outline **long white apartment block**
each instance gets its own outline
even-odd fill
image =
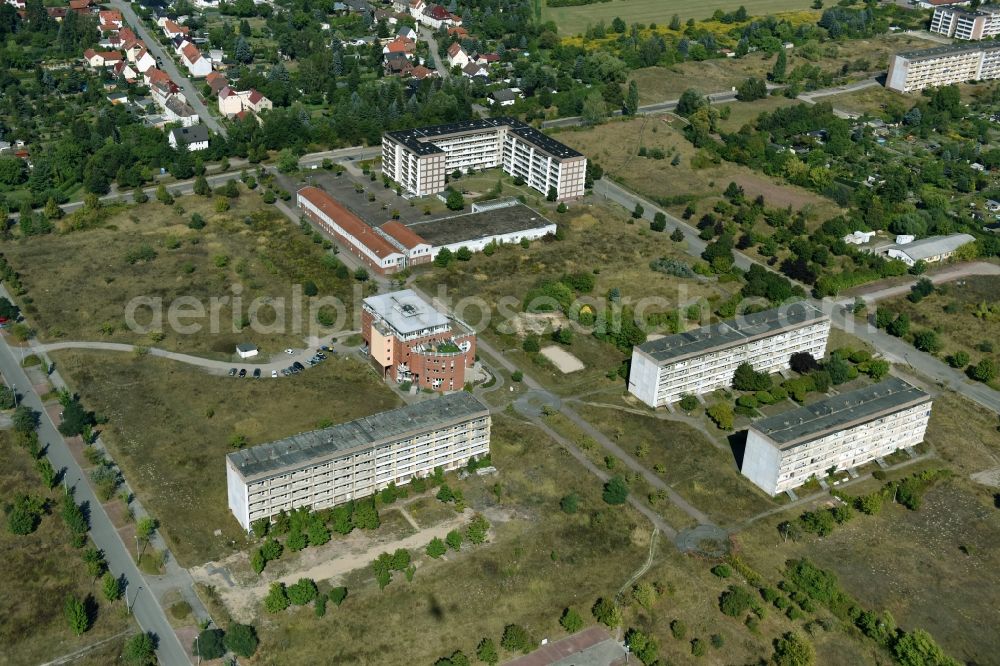
[[[584,196],[587,160],[583,155],[532,127],[513,118],[490,118],[384,133],[382,141],[382,172],[415,196],[422,196],[441,192],[446,188],[445,176],[457,170],[501,168],[508,174],[521,177],[529,186],[547,195],[553,187],[560,202]]]
[[[816,307],[803,301],[767,311],[746,315],[689,331],[646,342],[633,349],[628,390],[648,405],[655,408],[677,401],[685,394],[697,395],[731,385],[737,367],[747,361],[758,371],[770,373],[788,369],[790,356],[799,352],[807,352],[816,358],[824,357],[831,320]]]
[[[226,462],[229,507],[239,523],[248,531],[254,521],[301,507],[319,509],[369,496],[393,482],[401,486],[414,478],[430,475],[437,466],[447,470],[463,465],[472,457],[480,458],[489,452],[491,418],[488,408],[471,394],[461,391],[320,430],[297,434],[292,437],[228,454]]]
[[[990,80],[1000,78],[1000,43],[978,43],[955,45],[897,54],[893,58],[888,71],[885,88],[904,93],[918,91],[928,87],[941,86],[979,80]]]
[[[897,377],[889,377],[880,383],[830,397],[815,403],[757,421],[748,430],[741,473],[772,496],[801,485],[814,475],[820,479],[832,468],[844,470],[923,442],[931,410],[931,396]]]
[[[956,6],[944,6],[935,8],[928,31],[941,34],[959,40],[974,41],[991,38],[1000,35],[1000,6],[982,6],[974,10]]]

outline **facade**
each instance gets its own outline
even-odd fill
[[[943,261],[951,257],[960,247],[975,241],[975,237],[963,233],[946,236],[934,236],[915,241],[900,242],[898,236],[896,244],[888,247],[886,251],[889,258],[901,260],[909,266],[913,266],[916,262],[921,261],[928,263]]]
[[[226,458],[228,500],[230,509],[242,527],[249,531],[253,522],[301,507],[316,510],[369,496],[393,482],[401,486],[414,478],[431,475],[435,467],[454,469],[489,453],[491,419],[488,408],[471,394],[461,391],[324,429],[300,434],[278,441],[230,453]]]
[[[190,152],[204,150],[209,147],[209,137],[208,130],[202,125],[198,124],[190,127],[172,128],[168,134],[168,142],[171,147],[177,149],[180,145]]]
[[[201,78],[206,76],[212,72],[212,65],[211,61],[204,57],[198,48],[193,44],[188,43],[181,49],[180,56],[182,62],[188,70],[191,76],[197,78]]]
[[[811,476],[824,477],[831,468],[842,470],[864,464],[874,459],[920,443],[924,437],[931,410],[931,398],[926,393],[896,377],[890,377],[879,383],[830,397],[815,403],[757,421],[748,430],[742,473],[771,496],[804,484]]]
[[[510,175],[519,176],[531,187],[547,195],[553,187],[558,201],[580,198],[584,193],[587,160],[583,155],[522,122],[512,118],[489,118],[429,127],[385,133],[382,142],[382,172],[417,197],[445,190],[445,174],[457,170],[501,168]]]
[[[447,60],[450,67],[464,67],[470,63],[469,57],[459,43],[455,42],[447,49]]]
[[[370,268],[383,275],[397,272],[405,267],[405,257],[399,250],[371,227],[319,188],[308,186],[299,190],[297,194],[297,204],[303,212],[365,263]]]
[[[817,358],[824,357],[831,320],[816,307],[802,301],[790,305],[725,321],[712,325],[646,342],[633,349],[628,390],[649,406],[656,408],[676,401],[686,394],[697,395],[731,385],[735,371],[740,364],[748,361],[757,371],[771,373],[789,368],[789,359],[795,353],[806,352]]]
[[[438,311],[410,289],[365,298],[362,303],[362,336],[369,349],[370,361],[384,379],[391,379],[399,383],[407,381],[420,388],[438,391],[461,391],[465,386],[465,370],[474,366],[476,354],[476,336],[467,325]]]
[[[970,10],[955,6],[936,7],[928,30],[960,40],[975,41],[992,38],[1000,35],[1000,7],[994,6],[982,6],[975,10]]]
[[[218,103],[220,113],[229,117],[237,115],[245,111],[254,113],[259,116],[262,111],[273,109],[273,104],[267,97],[255,89],[250,89],[242,91],[237,91],[227,85],[218,92]]]
[[[885,85],[888,89],[904,93],[918,91],[928,87],[941,86],[979,80],[990,80],[1000,78],[1000,43],[974,43],[939,47],[925,50],[896,54],[890,65]]]

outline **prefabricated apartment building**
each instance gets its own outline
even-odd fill
[[[1000,44],[993,42],[977,42],[969,44],[959,44],[897,54],[893,56],[887,75],[885,88],[903,93],[918,91],[928,87],[941,86],[979,80],[990,80],[1000,78]]]
[[[628,390],[649,406],[656,408],[676,401],[686,394],[697,395],[731,385],[737,367],[747,361],[758,371],[771,373],[789,368],[789,359],[795,353],[806,352],[819,359],[824,356],[831,320],[815,306],[800,302],[767,311],[746,315],[694,330],[649,341],[633,348]]]
[[[385,133],[382,139],[382,172],[410,193],[421,196],[443,192],[446,187],[446,175],[458,170],[465,172],[470,168],[478,170],[500,167],[508,174],[521,177],[531,187],[546,195],[554,188],[557,202],[584,197],[587,159],[582,154],[515,118],[503,117],[473,120]]]
[[[448,470],[464,465],[471,457],[481,458],[489,452],[491,418],[489,409],[469,392],[461,391],[319,430],[302,433],[277,441],[230,453],[226,458],[229,507],[239,523],[249,531],[254,521],[302,507],[319,509],[366,497],[394,482],[400,485],[432,473],[436,466]]]
[[[923,442],[931,410],[931,399],[928,394],[896,377],[889,377],[880,383],[826,398],[816,403],[753,422],[748,431],[741,473],[772,496],[801,485],[814,475],[820,479],[832,468],[844,470]]]

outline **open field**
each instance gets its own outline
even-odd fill
[[[80,394],[86,407],[109,418],[101,436],[145,507],[163,524],[160,530],[177,559],[186,566],[218,559],[244,544],[246,536],[227,508],[224,458],[234,434],[244,435],[252,446],[320,426],[322,422],[338,423],[397,406],[399,401],[359,359],[335,357],[292,378],[252,380],[209,375],[188,366],[161,359],[131,355],[61,351],[52,355],[62,374],[74,391]]]
[[[485,335],[514,357],[532,367],[531,375],[562,391],[592,390],[610,384],[605,374],[616,371],[627,355],[583,330],[575,331],[567,351],[580,360],[586,369],[567,375],[562,374],[545,358],[536,354],[529,358],[520,351],[523,330],[548,325],[550,331],[567,322],[560,313],[526,314],[522,313],[524,296],[539,283],[577,272],[593,275],[594,290],[581,296],[597,310],[605,306],[607,293],[614,288],[620,289],[622,303],[634,304],[640,299],[653,296],[663,299],[664,306],[649,308],[648,313],[658,312],[669,304],[686,304],[702,299],[716,299],[722,291],[715,280],[673,277],[651,271],[649,261],[662,257],[673,257],[685,262],[691,261],[666,234],[650,232],[646,223],[632,224],[631,218],[619,211],[600,205],[580,205],[563,214],[553,214],[552,218],[566,234],[563,241],[548,237],[523,248],[519,246],[501,247],[491,257],[478,252],[469,262],[455,262],[448,269],[430,268],[419,274],[418,283],[429,295],[442,296],[453,305],[468,297],[469,307],[462,309],[461,317],[477,329],[486,328]],[[483,316],[483,304],[490,309],[488,323]]]
[[[780,505],[741,475],[722,431],[711,442],[707,435],[686,423],[635,414],[616,409],[586,405],[579,408],[581,415],[651,470],[659,464],[665,471],[659,476],[689,502],[706,513],[722,527],[730,527],[758,513]],[[649,450],[641,458],[634,452],[643,444]]]
[[[910,332],[917,332],[928,329],[936,331],[942,344],[942,351],[937,354],[942,358],[960,351],[966,352],[974,365],[982,358],[991,358],[995,361],[1000,361],[1000,299],[997,295],[1000,291],[1000,276],[974,276],[938,286],[934,293],[917,303],[913,303],[903,296],[879,302],[878,308],[884,307],[894,312],[907,314],[911,320]],[[984,352],[979,348],[984,342],[993,346],[992,352]],[[975,315],[977,311],[983,313],[982,317]]]
[[[1000,541],[1000,512],[994,507],[994,489],[968,481],[968,474],[996,466],[1000,458],[1000,434],[997,430],[997,416],[949,392],[936,396],[926,440],[941,459],[934,459],[889,473],[890,480],[921,469],[950,467],[956,476],[928,491],[918,512],[888,504],[877,517],[859,515],[823,539],[807,536],[799,541],[783,543],[775,525],[798,516],[802,508],[761,520],[736,538],[747,560],[765,575],[776,575],[788,558],[806,556],[837,573],[844,589],[868,607],[890,610],[900,626],[908,630],[918,627],[926,629],[954,657],[965,663],[988,662],[1000,651],[1000,636],[991,631],[969,631],[985,617],[991,616],[1000,602],[1000,585],[995,574],[1000,563],[997,546]],[[872,480],[844,488],[847,493],[858,494],[875,490],[879,482]]]
[[[602,20],[608,25],[614,17],[621,17],[628,25],[634,22],[668,24],[675,13],[684,21],[690,18],[697,20],[708,19],[717,8],[727,12],[735,10],[740,5],[724,0],[715,0],[694,4],[680,0],[613,0],[586,5],[567,7],[543,7],[543,20],[554,20],[562,34],[575,34],[583,32],[588,24],[595,24]],[[752,17],[785,11],[809,9],[810,3],[803,0],[748,0],[742,3]]]
[[[703,168],[693,168],[692,159],[699,153],[674,125],[669,115],[609,122],[595,127],[557,133],[558,139],[589,156],[603,167],[606,173],[636,192],[654,200],[666,196],[689,195],[698,201],[698,210],[705,210],[722,194],[730,182],[737,182],[750,198],[763,195],[768,206],[777,207],[790,206],[794,209],[811,208],[810,217],[814,224],[841,213],[840,209],[830,200],[807,190],[755,172],[747,167],[726,162],[705,164]],[[666,153],[666,159],[658,160],[636,156],[640,146],[659,148]],[[680,163],[676,166],[671,165],[671,155],[680,154]],[[669,207],[678,214],[683,208],[682,204]]]
[[[790,99],[784,96],[770,96],[763,99],[750,102],[736,102],[725,105],[729,108],[729,117],[719,119],[718,123],[719,131],[727,133],[736,132],[745,125],[754,122],[761,113],[770,113],[780,108],[802,103],[798,100]]]
[[[80,649],[126,630],[130,627],[122,601],[112,604],[105,602],[99,582],[95,585],[88,575],[81,551],[71,547],[69,531],[57,512],[62,490],[45,491],[29,454],[13,444],[13,439],[8,431],[0,431],[0,451],[5,462],[0,471],[0,506],[7,506],[19,493],[48,498],[55,508],[43,517],[36,531],[28,535],[16,535],[10,532],[5,517],[0,532],[0,552],[4,553],[0,571],[0,664],[37,664]],[[64,601],[70,593],[83,600],[92,594],[93,622],[89,631],[78,637],[72,633],[63,612]]]
[[[5,244],[4,254],[19,274],[29,294],[23,310],[42,340],[104,340],[161,346],[172,350],[230,359],[238,342],[254,342],[260,346],[263,358],[288,346],[300,347],[311,323],[308,298],[302,297],[302,318],[293,321],[292,286],[314,281],[320,296],[336,296],[344,300],[350,315],[352,278],[338,278],[324,258],[330,254],[254,193],[244,189],[226,213],[216,213],[212,199],[198,196],[180,197],[172,208],[155,201],[114,212],[101,227],[46,236],[29,237]],[[131,300],[137,298],[162,299],[162,341],[157,335],[132,332],[126,324],[126,308]],[[181,317],[179,324],[200,324],[200,330],[181,334],[179,326],[171,325],[168,308],[181,297],[196,299],[204,309],[202,318]],[[241,319],[251,314],[263,325],[274,324],[271,331],[259,326],[260,332],[241,329]],[[135,322],[144,327],[152,322],[151,306],[146,305],[135,311]],[[216,332],[210,327],[211,298],[220,298]],[[208,224],[200,231],[188,227],[192,215],[198,213]],[[230,298],[243,299],[237,313]],[[275,311],[281,309],[283,323],[275,320]],[[293,324],[301,324],[303,332],[293,331]]]
[[[894,106],[906,109],[916,103],[917,99],[899,94],[880,86],[867,88],[853,92],[833,95],[822,97],[818,101],[829,102],[836,108],[852,113],[865,114],[875,117],[883,117],[883,113],[886,109]]]

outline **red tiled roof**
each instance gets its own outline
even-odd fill
[[[91,6],[93,0],[69,0],[69,7],[74,10],[85,9]]]
[[[333,220],[348,234],[365,246],[380,258],[399,253],[390,243],[380,236],[369,226],[322,190],[312,186],[308,186],[299,190],[298,195],[316,207],[325,215]]]
[[[137,40],[137,36],[131,29],[127,27],[123,27],[119,32],[119,37],[124,41]]]
[[[256,104],[264,99],[264,95],[255,89],[251,89],[248,97],[248,101],[252,104]]]
[[[381,230],[382,231],[397,241],[405,248],[410,249],[422,244],[429,244],[426,240],[397,220],[393,220],[382,225]]]
[[[192,64],[200,60],[202,56],[201,53],[195,45],[188,43],[182,49],[183,56]]]
[[[96,51],[91,48],[89,48],[85,50],[83,55],[85,59],[90,60],[95,54],[96,56]]]
[[[415,50],[415,45],[413,40],[400,37],[387,44],[387,48],[389,52],[404,53]]]
[[[435,20],[446,20],[451,18],[451,14],[446,9],[440,5],[434,5],[424,10],[424,14]]]
[[[421,80],[434,73],[432,72],[433,71],[422,65],[419,65],[410,69],[410,73],[413,77]]]
[[[459,53],[462,49],[461,45],[456,42],[451,45],[447,50],[449,56],[453,57]]]

